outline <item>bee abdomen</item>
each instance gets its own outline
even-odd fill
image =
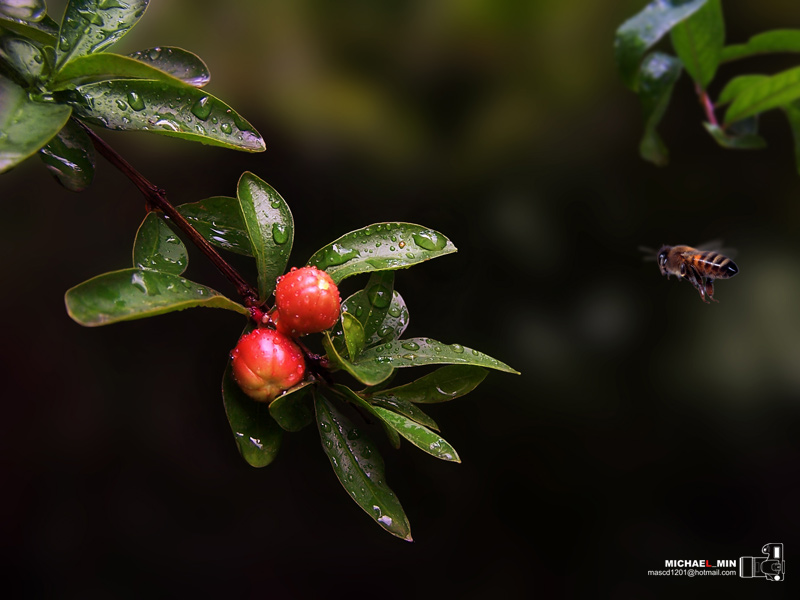
[[[730,278],[738,273],[738,267],[731,259],[719,253],[710,251],[700,252],[691,259],[695,267],[706,277],[714,279],[719,279]]]

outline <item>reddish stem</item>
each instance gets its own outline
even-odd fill
[[[259,304],[257,292],[175,208],[168,200],[164,190],[154,185],[142,175],[89,127],[78,121],[89,136],[96,150],[133,182],[145,197],[148,210],[156,209],[162,212],[164,217],[174,223],[177,228],[187,235],[190,239],[212,262],[235,287],[247,307],[257,307]]]
[[[699,84],[696,84],[696,91],[709,123],[715,127],[719,127],[719,124],[715,115],[713,103],[710,98],[706,90],[702,89]]]

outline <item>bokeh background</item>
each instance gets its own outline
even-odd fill
[[[273,185],[291,205],[297,228],[293,265],[341,234],[373,222],[404,219],[446,232],[460,252],[397,274],[396,284],[412,310],[409,333],[477,347],[521,370],[521,376],[492,373],[472,395],[430,410],[465,462],[444,464],[407,445],[395,452],[381,439],[390,484],[404,503],[416,542],[404,543],[383,532],[348,499],[333,475],[313,427],[286,437],[278,461],[259,471],[240,460],[218,395],[222,369],[243,323],[232,313],[201,309],[106,328],[82,329],[64,314],[63,291],[93,275],[129,265],[131,244],[145,207],[134,187],[101,159],[94,187],[79,196],[62,190],[34,158],[0,179],[4,216],[0,239],[3,391],[0,545],[9,582],[33,596],[103,598],[182,595],[255,598],[384,597],[564,597],[653,598],[724,593],[729,597],[788,597],[800,551],[800,442],[800,177],[795,170],[792,139],[781,113],[767,114],[761,124],[770,148],[756,153],[723,151],[705,134],[691,84],[682,78],[661,129],[672,154],[670,166],[658,169],[638,158],[639,106],[614,73],[612,44],[615,28],[645,4],[639,0],[255,1],[153,0],[143,20],[114,51],[175,44],[200,54],[211,68],[210,90],[244,114],[265,137],[267,153],[249,155],[141,133],[100,133],[177,204],[234,192],[239,174],[250,169]],[[738,277],[717,284],[718,304],[704,305],[689,284],[665,280],[637,247],[716,240],[737,249]],[[648,578],[669,559],[735,559],[756,556],[765,542],[784,542],[790,580],[782,585],[736,578]],[[757,4],[725,2],[729,43],[770,28],[800,27],[800,10],[792,1],[764,0]],[[798,58],[781,56],[725,65],[718,76],[790,67]],[[229,293],[234,290],[194,251],[188,276]],[[50,1],[50,11],[58,20],[65,2]]]

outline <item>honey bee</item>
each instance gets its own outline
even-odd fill
[[[700,294],[702,300],[707,303],[711,301],[718,302],[714,297],[714,279],[725,279],[735,276],[738,272],[738,267],[730,258],[714,250],[703,250],[684,245],[671,246],[663,245],[657,253],[657,261],[661,274],[668,278],[672,275],[688,280]]]

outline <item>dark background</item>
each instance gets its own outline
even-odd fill
[[[644,5],[638,1],[537,0],[289,2],[154,0],[145,17],[114,51],[173,45],[196,51],[211,67],[210,90],[244,114],[266,138],[267,153],[251,155],[138,133],[100,133],[176,204],[234,192],[239,174],[250,169],[273,185],[291,205],[297,227],[293,265],[344,232],[378,221],[406,220],[446,232],[460,252],[397,274],[396,285],[410,306],[409,333],[474,346],[520,369],[522,376],[493,373],[471,396],[430,409],[464,464],[443,464],[407,444],[394,452],[375,431],[385,455],[389,483],[404,503],[416,542],[404,543],[383,532],[341,491],[312,427],[286,437],[277,462],[259,471],[239,458],[218,393],[222,370],[244,322],[234,313],[201,309],[97,329],[81,329],[64,313],[63,291],[93,275],[129,265],[132,239],[145,212],[134,186],[101,159],[94,187],[81,195],[65,192],[34,158],[0,179],[4,211],[2,317],[3,412],[0,542],[8,582],[32,596],[99,598],[183,595],[226,597],[563,597],[654,598],[683,596],[776,597],[789,596],[800,561],[798,459],[800,376],[800,182],[784,117],[776,111],[761,120],[770,147],[759,153],[723,151],[705,134],[691,84],[683,77],[661,129],[673,157],[661,170],[639,159],[640,114],[636,98],[621,85],[613,66],[612,40],[616,27]],[[718,304],[704,305],[689,284],[666,280],[637,251],[639,245],[696,244],[719,238],[738,251],[739,276],[717,284]],[[765,542],[784,542],[789,580],[778,584],[735,578],[647,577],[670,559],[713,560],[755,556]],[[729,43],[773,27],[800,27],[800,9],[792,2],[765,0],[757,4],[725,2]],[[712,94],[733,74],[792,67],[798,58],[780,56],[723,66]],[[234,290],[192,249],[189,277],[231,294]],[[57,20],[65,2],[50,2]]]

